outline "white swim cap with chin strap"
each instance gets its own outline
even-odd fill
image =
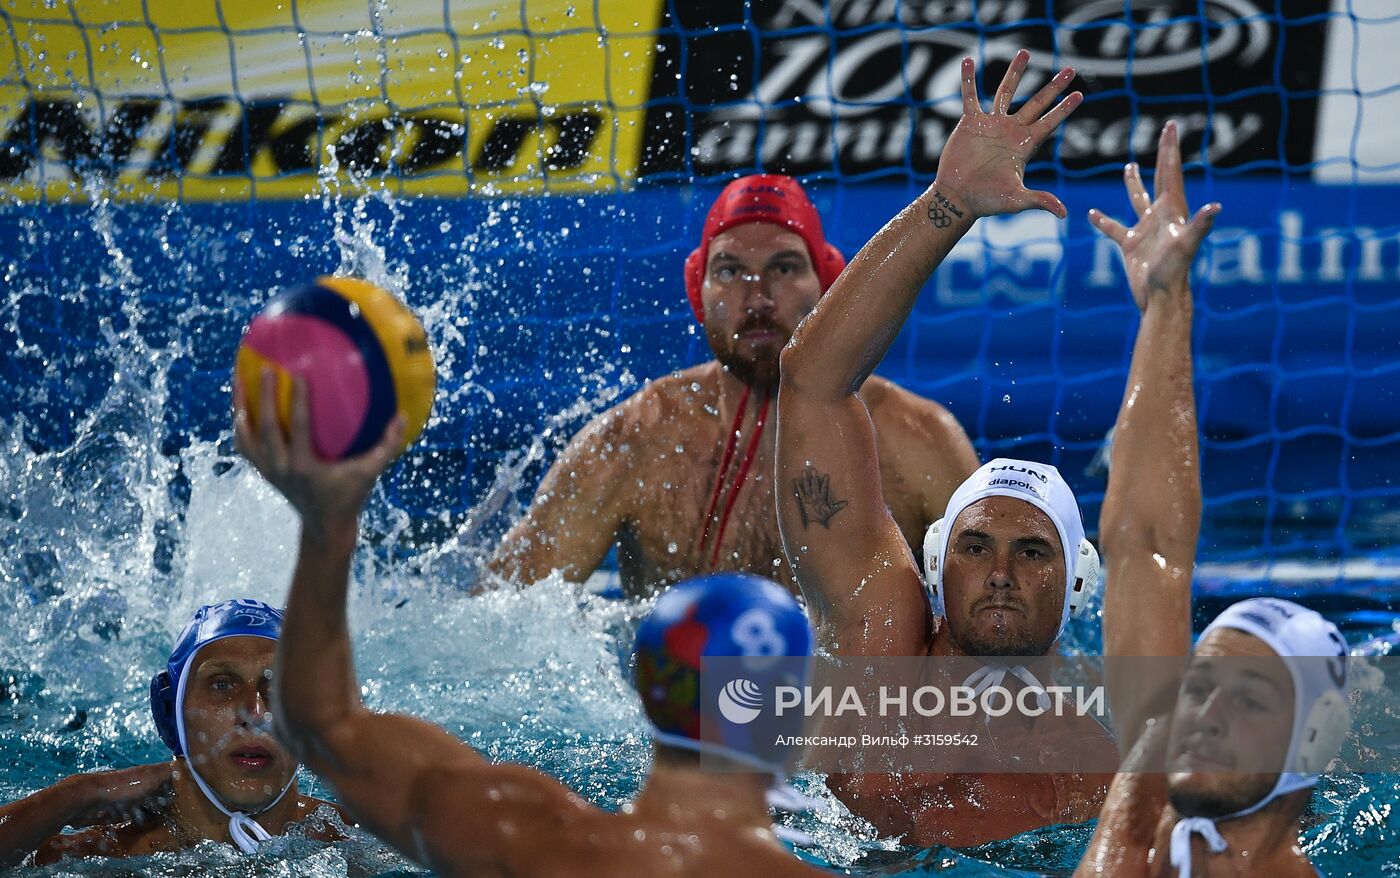
[[[996,496],[1010,497],[1029,503],[1047,515],[1056,528],[1065,560],[1066,578],[1062,617],[1055,638],[1062,634],[1072,613],[1084,607],[1100,582],[1099,558],[1096,550],[1084,537],[1084,527],[1078,503],[1072,490],[1054,466],[1029,461],[999,458],[986,463],[965,480],[950,497],[943,517],[928,528],[924,542],[925,583],[933,613],[936,617],[945,615],[943,572],[946,565],[946,554],[954,523],[963,511],[980,500]]]
[[[1215,824],[1254,813],[1281,796],[1316,785],[1321,772],[1341,748],[1351,724],[1345,698],[1348,647],[1338,628],[1318,613],[1290,601],[1273,598],[1253,598],[1233,604],[1213,620],[1202,634],[1202,639],[1216,629],[1227,628],[1256,636],[1285,661],[1292,679],[1294,695],[1294,717],[1287,755],[1274,788],[1254,805],[1219,818],[1184,817],[1175,824],[1171,833],[1170,852],[1171,865],[1178,868],[1179,878],[1189,878],[1191,871],[1191,835],[1202,834],[1213,853],[1222,853],[1228,845]]]
[[[1062,615],[1056,634],[1056,640],[1062,635],[1071,615],[1084,607],[1100,583],[1099,557],[1095,549],[1084,536],[1082,517],[1073,491],[1054,466],[1016,459],[999,458],[986,463],[965,480],[949,499],[943,518],[929,527],[924,538],[925,585],[934,618],[945,616],[943,572],[946,568],[947,549],[957,517],[971,505],[987,497],[1004,496],[1027,502],[1047,515],[1056,528],[1065,562],[1066,578]],[[979,694],[989,687],[1001,686],[1008,676],[1017,677],[1028,689],[1039,690],[1038,701],[1042,709],[1048,709],[1050,703],[1044,687],[1024,665],[1009,666],[992,663],[973,673],[963,683]]]

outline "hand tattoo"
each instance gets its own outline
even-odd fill
[[[814,522],[820,523],[824,528],[829,528],[829,521],[849,504],[846,500],[832,500],[829,483],[830,476],[820,473],[808,464],[804,469],[800,476],[793,480],[794,493],[796,497],[804,529]]]

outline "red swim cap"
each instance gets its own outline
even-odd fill
[[[685,265],[685,282],[688,299],[699,322],[704,324],[704,312],[701,294],[705,265],[711,243],[716,236],[729,229],[747,223],[765,222],[785,227],[802,237],[824,292],[833,284],[845,265],[845,257],[824,238],[819,215],[800,184],[791,176],[772,174],[758,174],[736,179],[726,186],[707,214],[700,245],[688,255]]]

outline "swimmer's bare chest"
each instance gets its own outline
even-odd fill
[[[771,454],[758,453],[742,485],[723,485],[716,499],[714,487],[723,452],[717,441],[692,440],[677,442],[670,450],[658,449],[646,471],[638,474],[634,488],[637,493],[632,512],[619,535],[619,568],[625,592],[639,595],[690,576],[719,571],[740,571],[773,578],[795,590],[796,586],[784,556],[776,521]],[[706,446],[692,457],[688,447]],[[705,531],[711,504],[718,508],[709,515],[709,533]],[[674,452],[675,447],[687,448],[681,453]]]
[[[711,418],[686,429],[651,437],[632,478],[630,512],[619,534],[619,571],[625,593],[638,596],[688,577],[713,572],[746,572],[774,579],[797,593],[796,581],[784,554],[777,522],[774,481],[775,457],[771,431],[759,446],[742,482],[733,477],[733,460],[718,492],[714,489],[724,461],[724,444],[718,419]],[[906,538],[917,545],[928,522],[923,522],[922,501],[905,480],[885,472],[886,499]]]
[[[1002,839],[1052,824],[1080,822],[1094,817],[1102,800],[1106,779],[1101,776],[1068,774],[988,773],[933,774],[907,773],[899,775],[869,774],[828,778],[832,791],[857,814],[870,820],[883,834],[900,834],[908,843],[923,847],[938,845],[967,847]]]

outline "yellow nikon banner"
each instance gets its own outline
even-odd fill
[[[0,192],[24,199],[88,198],[94,180],[104,196],[203,199],[302,197],[353,178],[406,195],[611,190],[636,179],[661,3],[572,0],[290,0],[235,3],[218,0],[10,0],[3,13],[13,38],[0,42]]]

